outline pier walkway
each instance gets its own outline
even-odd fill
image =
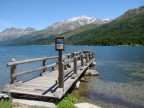
[[[44,98],[48,98],[61,99],[67,92],[71,87],[75,85],[77,81],[79,81],[81,77],[93,62],[94,62],[95,58],[95,53],[91,51],[82,51],[80,52],[76,52],[69,54],[67,54],[63,55],[62,69],[62,73],[64,74],[60,74],[60,73],[58,70],[59,67],[58,62],[53,64],[47,65],[46,62],[49,59],[55,59],[59,58],[57,56],[49,57],[45,57],[32,59],[17,61],[13,59],[13,60],[6,65],[9,67],[10,67],[11,75],[11,84],[8,84],[4,86],[3,92],[11,93],[12,97],[18,97],[22,95],[36,96]],[[35,62],[39,62],[37,61],[42,61],[42,67],[39,67],[35,69],[29,70],[22,72],[18,73],[16,72],[17,68],[18,65]],[[40,76],[37,77],[30,80],[24,81],[26,82],[18,81],[17,82],[17,77],[18,77],[31,73],[36,72],[38,71],[42,71]],[[53,69],[52,70],[51,72],[46,70],[49,68]],[[63,79],[62,80],[58,78],[62,78],[63,76]],[[62,86],[59,85],[63,84],[62,85]],[[62,76],[59,75],[64,75]]]

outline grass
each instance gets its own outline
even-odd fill
[[[63,99],[62,100],[58,105],[57,108],[75,108],[74,104],[79,103],[80,103],[80,100],[79,100],[73,96],[69,94]]]
[[[12,106],[12,100],[3,100],[5,101],[0,101],[0,108],[11,108]]]
[[[58,103],[57,108],[75,108],[74,104],[79,103],[80,103],[80,100],[79,100],[75,97],[72,95],[69,94],[65,97]],[[12,101],[11,99],[9,100],[0,101],[0,108],[11,108],[12,106]],[[42,107],[31,107],[34,108],[44,108]],[[15,105],[12,107],[16,107],[16,105]],[[18,104],[17,107],[19,106]]]

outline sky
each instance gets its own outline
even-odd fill
[[[81,16],[85,16],[103,19],[108,18],[114,19],[121,15],[128,10],[131,9],[137,8],[144,5],[144,0],[0,0],[0,32],[4,30],[6,28],[14,27],[23,29],[27,27],[31,27],[35,28],[39,30],[44,29],[54,23],[57,22],[63,21],[70,18],[75,17]]]

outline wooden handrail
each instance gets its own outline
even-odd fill
[[[74,61],[72,60],[74,59],[70,59],[65,61],[64,60],[64,65],[66,65]]]
[[[46,69],[50,67],[56,67],[54,66],[58,67],[58,64],[56,63],[48,65],[46,65],[46,60],[49,59],[55,59],[59,57],[57,56],[53,56],[49,57],[43,56],[45,57],[39,58],[30,59],[17,61],[14,59],[12,59],[10,63],[9,61],[7,65],[9,67],[10,65],[11,69],[11,83],[15,83],[16,82],[16,78],[20,76],[34,72],[41,70],[43,71],[41,72],[46,72]],[[83,68],[84,62],[84,58],[86,59],[86,63],[94,57],[94,52],[90,51],[85,51],[81,52],[76,52],[69,54],[64,54],[63,57],[64,62],[63,63],[63,67],[69,65],[69,63],[74,62],[74,70],[73,68],[75,75],[77,72],[77,60],[80,60],[81,58],[81,62],[80,64]],[[20,73],[16,73],[16,69],[17,65],[28,63],[34,62],[38,62],[36,61],[42,61],[42,67],[40,67],[30,70],[24,71]]]
[[[54,59],[58,57],[56,56],[52,56],[54,57],[49,57],[37,58],[31,59],[23,60],[11,62],[10,61],[7,65],[8,67],[14,65],[16,65],[28,63],[40,61],[47,59]]]
[[[24,71],[20,73],[12,74],[13,79],[14,78],[27,74],[41,70],[45,69],[49,67],[51,67],[57,63],[53,63],[55,64],[52,64],[45,66],[37,68],[32,70]]]
[[[52,56],[50,57],[35,58],[33,59],[22,60],[18,61],[10,62],[7,63],[7,67],[14,65],[18,65],[28,63],[40,61],[42,61],[46,59],[55,59],[59,57],[57,56]],[[70,56],[72,54],[64,54],[63,57],[64,60],[65,58],[65,56]],[[73,52],[76,53],[78,52]]]

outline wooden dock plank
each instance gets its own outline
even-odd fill
[[[10,91],[12,93],[24,94],[29,95],[40,96],[44,97],[61,98],[70,88],[79,78],[83,73],[89,66],[92,62],[93,61],[91,61],[82,67],[80,65],[81,63],[79,59],[78,63],[78,66],[80,66],[77,70],[77,77],[74,79],[71,78],[71,77],[73,74],[73,62],[70,64],[71,66],[72,67],[67,69],[69,70],[65,70],[65,73],[69,73],[67,72],[72,71],[69,75],[66,75],[64,79],[65,79],[64,86],[64,92],[62,96],[57,97],[55,94],[56,91],[58,87],[58,84],[56,84],[56,80],[58,79],[58,70],[56,70],[52,72],[48,73],[42,76],[40,76],[38,77],[23,83],[23,84],[17,87],[12,88]]]

